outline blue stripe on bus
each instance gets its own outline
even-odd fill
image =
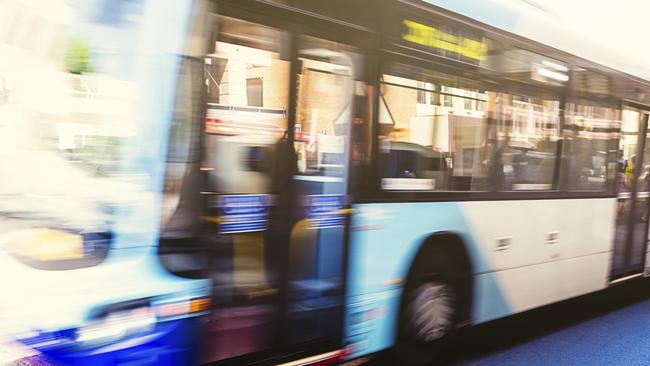
[[[356,357],[388,348],[394,344],[398,318],[402,284],[395,279],[405,279],[411,263],[421,244],[430,234],[441,231],[458,233],[466,243],[474,273],[484,273],[476,277],[472,315],[472,322],[477,323],[510,314],[511,310],[492,273],[485,273],[489,267],[474,238],[458,203],[438,202],[363,204],[354,206],[354,215],[352,219],[348,280],[346,299],[345,341],[353,346],[354,352],[350,357]],[[371,317],[360,323],[358,320],[361,313],[374,312],[382,316]]]

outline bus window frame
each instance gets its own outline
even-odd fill
[[[369,176],[364,178],[372,181],[371,189],[359,192],[358,199],[359,203],[385,202],[472,201],[495,200],[563,199],[604,198],[616,197],[613,182],[608,182],[604,191],[579,191],[567,189],[566,163],[564,161],[565,109],[568,102],[578,99],[583,101],[594,99],[601,105],[605,99],[609,107],[621,109],[621,100],[612,95],[602,96],[586,95],[574,91],[571,81],[564,87],[530,84],[501,77],[496,72],[476,67],[468,68],[466,64],[452,62],[435,55],[429,55],[419,50],[414,53],[400,53],[390,48],[380,50],[378,72],[375,76],[377,91],[385,83],[381,80],[383,73],[389,70],[388,65],[393,62],[415,66],[441,73],[464,78],[472,78],[482,84],[492,88],[496,92],[515,95],[523,93],[544,98],[554,97],[560,104],[559,120],[560,126],[560,134],[555,154],[553,189],[534,191],[508,191],[495,188],[493,183],[491,191],[385,191],[381,189],[381,181],[378,158],[379,154],[379,128],[378,113],[374,114],[372,132],[372,153]],[[374,103],[377,113],[380,93],[376,94]],[[571,74],[575,67],[566,60],[561,60],[569,65]],[[423,56],[433,56],[430,60]],[[436,89],[435,93],[441,93]]]
[[[505,191],[496,186],[495,182],[490,182],[492,190],[480,191],[386,191],[381,189],[381,182],[379,162],[379,127],[378,114],[375,114],[372,141],[374,145],[372,150],[371,177],[366,178],[373,181],[373,189],[369,192],[360,192],[360,202],[410,201],[468,201],[491,200],[512,200],[563,198],[574,197],[579,198],[610,197],[609,192],[565,192],[559,189],[561,157],[560,142],[555,153],[555,159],[553,183],[553,189],[536,191]],[[528,95],[538,96],[544,98],[554,97],[560,104],[560,137],[558,141],[562,141],[564,126],[563,110],[569,88],[561,88],[554,86],[545,87],[527,84],[519,81],[500,78],[496,72],[475,67],[469,71],[464,64],[459,65],[448,62],[440,65],[441,59],[430,60],[410,54],[398,53],[391,50],[381,50],[379,72],[376,76],[376,82],[379,88],[383,84],[414,89],[418,88],[381,81],[383,73],[390,73],[392,63],[397,63],[409,66],[413,66],[441,74],[473,80],[485,90],[514,95],[524,92]],[[421,81],[431,81],[415,77],[410,77],[414,80]],[[442,95],[436,85],[436,90],[430,92]],[[379,103],[379,93],[377,93],[375,104]],[[502,169],[500,164],[490,169]]]

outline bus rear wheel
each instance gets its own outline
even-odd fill
[[[407,286],[400,321],[398,338],[394,354],[395,360],[400,360],[402,364],[415,365],[429,365],[443,358],[447,337],[456,326],[458,315],[458,298],[455,290],[448,282],[438,276],[422,278],[411,285]]]

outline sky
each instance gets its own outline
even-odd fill
[[[650,69],[650,1],[645,0],[534,0],[538,4],[555,13],[563,22],[589,38],[600,44],[605,45],[607,49],[633,62],[644,66]]]
[[[458,0],[423,0],[430,3],[467,16],[501,29],[506,30],[604,65],[650,80],[650,0]]]

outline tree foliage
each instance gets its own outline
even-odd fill
[[[70,41],[67,46],[64,57],[64,65],[67,71],[73,74],[80,74],[94,71],[93,70],[90,60],[89,50],[87,44],[80,40],[76,39]]]

